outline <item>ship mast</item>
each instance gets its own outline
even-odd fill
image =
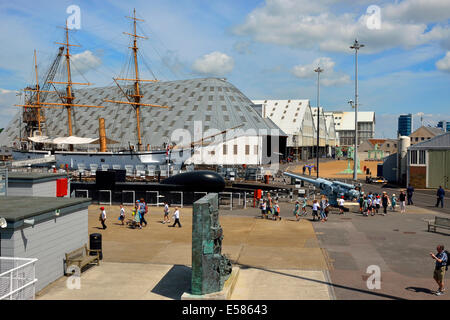
[[[37,128],[40,135],[42,135],[42,122],[45,121],[45,117],[42,116],[42,108],[63,108],[61,107],[45,106],[41,100],[41,93],[53,93],[53,91],[41,90],[39,83],[39,76],[38,71],[36,50],[34,50],[34,64],[36,85],[32,88],[28,87],[23,90],[25,92],[32,92],[31,97],[25,101],[25,105],[14,105],[16,106],[24,108],[24,116],[25,120],[31,127],[31,131],[26,133],[30,136],[33,135],[33,128],[36,128],[36,121],[37,123]],[[35,96],[36,100],[32,101]],[[29,108],[32,111],[28,111]],[[33,93],[36,94],[33,96]]]
[[[68,128],[68,132],[69,136],[73,136],[72,117],[72,108],[75,107],[100,108],[104,106],[81,105],[72,103],[75,99],[72,86],[75,84],[78,85],[84,85],[88,86],[93,84],[89,83],[78,83],[72,82],[71,68],[70,61],[70,47],[80,47],[79,45],[69,44],[69,29],[66,22],[66,26],[64,27],[65,33],[66,43],[58,43],[56,44],[64,45],[66,49],[66,53],[65,55],[66,59],[67,77],[67,82],[48,81],[48,83],[53,84],[66,84],[66,96],[61,98],[65,101],[62,103],[43,103],[46,105],[64,106],[67,110]],[[56,90],[55,93],[59,93]],[[73,148],[71,145],[71,149]]]
[[[143,22],[144,20],[136,18],[136,10],[134,9],[133,13],[133,17],[126,17],[133,20],[133,34],[122,32],[125,34],[133,37],[133,47],[129,48],[133,50],[134,70],[134,79],[120,78],[113,78],[113,79],[121,91],[125,96],[129,102],[124,101],[106,100],[103,101],[113,103],[132,105],[134,107],[136,114],[136,126],[138,142],[138,151],[142,151],[142,143],[140,125],[140,107],[144,106],[151,107],[168,108],[168,106],[162,106],[158,105],[148,104],[141,103],[141,98],[143,97],[140,92],[140,82],[157,82],[157,80],[144,80],[139,78],[138,58],[137,55],[139,49],[137,45],[137,38],[146,39],[148,38],[141,36],[137,34],[136,25],[137,27],[137,21]],[[125,92],[118,83],[117,80],[126,81],[134,81],[133,90],[134,88],[134,94],[126,94]]]

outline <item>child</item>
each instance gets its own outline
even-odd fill
[[[395,194],[393,194],[391,200],[391,207],[392,211],[394,211],[395,213],[396,203],[397,199]]]
[[[344,212],[344,196],[340,196],[342,197],[338,200],[339,210],[340,214],[343,214]]]
[[[169,212],[170,214],[169,206],[167,202],[163,203],[165,204],[164,209],[164,215],[163,222],[161,223],[165,224],[166,222],[169,223],[170,223]]]
[[[370,194],[367,198],[367,214],[373,216],[372,213],[372,197],[370,197]]]
[[[123,222],[122,223],[122,225],[124,225],[125,215],[125,208],[124,210],[123,205],[120,205],[120,210],[119,221]]]
[[[376,197],[376,204],[375,202],[376,208],[376,212],[378,215],[380,207],[381,203],[381,199],[380,195],[377,194]]]
[[[319,209],[319,205],[317,200],[314,200],[313,202],[312,211],[313,221],[315,221],[315,220],[316,215],[319,221],[318,211]]]
[[[306,208],[307,204],[307,198],[305,198],[307,197],[303,198],[302,213],[305,217],[307,214]]]
[[[368,216],[368,199],[366,195],[363,199],[363,214],[364,216]]]
[[[274,217],[273,220],[281,220],[280,212],[280,208],[277,201],[276,202],[275,200],[273,209],[274,213]]]
[[[299,221],[299,215],[300,205],[298,199],[295,204],[294,210],[293,213],[295,215],[296,219],[296,221]]]
[[[267,218],[266,213],[266,207],[267,205],[265,200],[261,199],[261,203],[260,210],[261,208],[262,219],[263,219]]]
[[[360,213],[364,214],[364,209],[363,211],[364,203],[364,193],[361,193],[360,196],[359,200],[360,210],[359,208],[360,212]]]

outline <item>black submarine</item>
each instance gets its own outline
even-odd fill
[[[216,172],[203,170],[204,171],[195,171],[178,174],[171,177],[167,178],[160,183],[164,188],[172,189],[178,191],[206,192],[222,192],[225,188],[225,181],[223,177]]]

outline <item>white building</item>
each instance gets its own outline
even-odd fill
[[[307,159],[312,157],[316,143],[315,137],[316,135],[312,112],[309,100],[253,100],[255,107],[259,111],[263,118],[267,118],[273,121],[288,137],[286,145],[288,154],[298,159]],[[324,124],[322,131],[326,132]],[[325,136],[323,138],[325,142]]]
[[[355,112],[345,112],[336,111],[332,112],[334,119],[336,132],[338,136],[339,140],[338,146],[353,146],[355,142]],[[375,112],[358,112],[358,145],[365,141],[369,139],[373,139],[375,134]]]

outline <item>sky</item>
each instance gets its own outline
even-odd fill
[[[139,22],[138,33],[148,38],[139,42],[141,57],[146,62],[141,65],[142,77],[164,81],[204,77],[224,77],[251,99],[310,99],[312,107],[317,105],[317,65],[325,70],[320,76],[320,104],[327,110],[353,111],[347,101],[355,99],[355,51],[349,48],[356,38],[365,46],[358,51],[358,79],[360,111],[376,111],[376,138],[391,138],[396,136],[398,114],[414,113],[414,128],[422,124],[434,126],[440,119],[450,121],[450,0],[404,0],[400,1],[336,0],[210,0],[66,1],[28,0],[10,1],[0,0],[0,39],[2,46],[0,53],[0,128],[7,125],[19,108],[13,105],[20,102],[20,91],[34,80],[33,51],[36,50],[39,69],[43,74],[56,54],[59,42],[64,42],[64,26],[67,20],[71,29],[71,42],[81,46],[72,48],[74,81],[89,82],[97,86],[113,85],[112,78],[122,74],[128,61],[130,40],[123,32],[131,32],[131,20],[127,19],[135,7],[138,17],[146,22]]]

